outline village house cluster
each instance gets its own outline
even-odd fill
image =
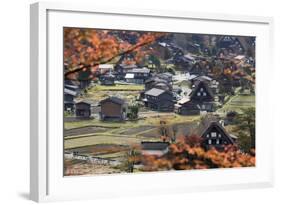
[[[215,116],[216,110],[222,107],[229,97],[237,92],[255,92],[254,85],[255,79],[253,74],[255,70],[254,49],[254,41],[246,41],[244,37],[222,36],[217,40],[217,50],[211,56],[212,51],[205,48],[200,48],[196,45],[187,45],[191,51],[196,51],[200,49],[207,55],[201,56],[190,53],[186,54],[181,48],[174,43],[168,41],[158,42],[157,46],[164,59],[167,52],[172,53],[165,63],[184,68],[180,71],[172,72],[166,70],[163,72],[157,72],[148,66],[142,66],[135,64],[125,64],[119,61],[115,64],[107,64],[99,65],[99,70],[98,81],[94,82],[89,81],[77,82],[69,80],[65,80],[64,87],[64,108],[65,112],[72,113],[75,118],[88,118],[97,117],[102,121],[124,121],[129,120],[127,116],[130,111],[128,108],[132,102],[129,102],[116,95],[108,96],[96,103],[91,102],[92,99],[87,99],[77,100],[85,88],[98,84],[106,86],[123,85],[129,86],[134,85],[143,85],[144,89],[139,92],[139,96],[136,100],[137,105],[144,108],[147,112],[172,112],[178,115],[205,115],[205,117],[192,133],[203,138],[203,142],[206,147],[213,146],[217,147],[236,143],[237,137],[228,133],[225,129],[223,120]],[[143,154],[151,154],[160,156],[166,153],[170,142],[156,141],[143,141],[141,144]],[[232,116],[230,112],[228,116]]]

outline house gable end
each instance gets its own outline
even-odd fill
[[[190,97],[192,100],[201,101],[207,100],[209,101],[213,100],[213,94],[209,87],[202,81],[199,81],[198,83],[192,92]]]
[[[211,125],[202,133],[201,137],[202,137],[204,142],[208,145],[224,145],[234,144],[234,142],[230,136],[221,126],[216,123],[211,123]],[[217,143],[218,141],[218,144]]]

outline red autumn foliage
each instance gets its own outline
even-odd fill
[[[201,147],[199,143],[195,143],[197,140],[195,136],[187,140],[182,140],[176,143],[170,145],[168,154],[161,157],[151,156],[143,156],[142,160],[144,165],[144,170],[147,171],[172,170],[182,170],[199,169],[222,168],[245,167],[250,167],[255,166],[255,153],[254,149],[249,155],[240,151],[237,147],[232,145],[228,146],[225,146],[223,150],[219,150],[212,148],[207,150]],[[187,144],[188,141],[192,141],[192,144]]]
[[[97,65],[107,63],[111,61],[117,57],[128,54],[133,54],[134,59],[128,60],[124,63],[133,63],[138,61],[146,54],[148,49],[141,49],[144,47],[154,42],[159,38],[165,35],[165,33],[151,32],[142,32],[142,34],[138,34],[137,37],[136,43],[132,44],[113,35],[109,31],[105,30],[101,30],[81,28],[64,28],[64,59],[65,69],[64,74],[66,78],[73,79],[77,79],[78,72],[91,72],[94,78],[97,74]],[[124,31],[125,34],[130,32],[128,31]]]

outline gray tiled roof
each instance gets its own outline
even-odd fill
[[[85,99],[83,100],[77,101],[76,104],[82,104],[82,103],[91,105],[93,102],[91,100]]]
[[[128,73],[149,73],[150,71],[150,69],[143,67],[145,68],[133,68],[133,69],[128,71]]]
[[[125,103],[126,102],[122,99],[117,97],[112,96],[114,97],[109,97],[99,102],[102,103],[108,101],[110,101],[121,105]]]
[[[76,96],[77,93],[75,91],[65,88],[64,89],[64,93],[67,94],[74,96]]]
[[[143,150],[164,150],[171,144],[168,142],[155,142],[143,141],[142,143],[141,141],[141,146]]]
[[[145,91],[145,95],[156,96],[158,96],[165,92],[166,91],[161,89],[155,88],[153,88],[151,89],[146,92]]]

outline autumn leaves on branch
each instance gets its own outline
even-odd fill
[[[90,71],[91,74],[89,76],[90,79],[95,77],[97,73],[98,65],[103,64],[109,63],[118,57],[128,54],[133,53],[134,58],[133,61],[138,62],[143,56],[149,52],[149,49],[144,47],[154,42],[159,38],[165,35],[165,33],[149,32],[136,32],[124,31],[124,34],[128,34],[136,36],[136,43],[131,43],[116,36],[107,30],[100,30],[80,28],[64,28],[64,63],[65,65],[64,76],[69,79],[77,79],[77,74],[81,71]]]
[[[173,170],[187,170],[200,169],[223,168],[246,167],[251,167],[255,166],[255,162],[256,160],[255,155],[255,151],[253,148],[249,153],[245,153],[238,149],[236,146],[232,145],[225,146],[223,150],[220,151],[215,148],[212,148],[207,150],[195,142],[190,144],[190,142],[183,141],[179,141],[175,143],[170,145],[168,154],[161,157],[153,156],[149,155],[147,156],[143,156],[144,170],[147,171]]]

